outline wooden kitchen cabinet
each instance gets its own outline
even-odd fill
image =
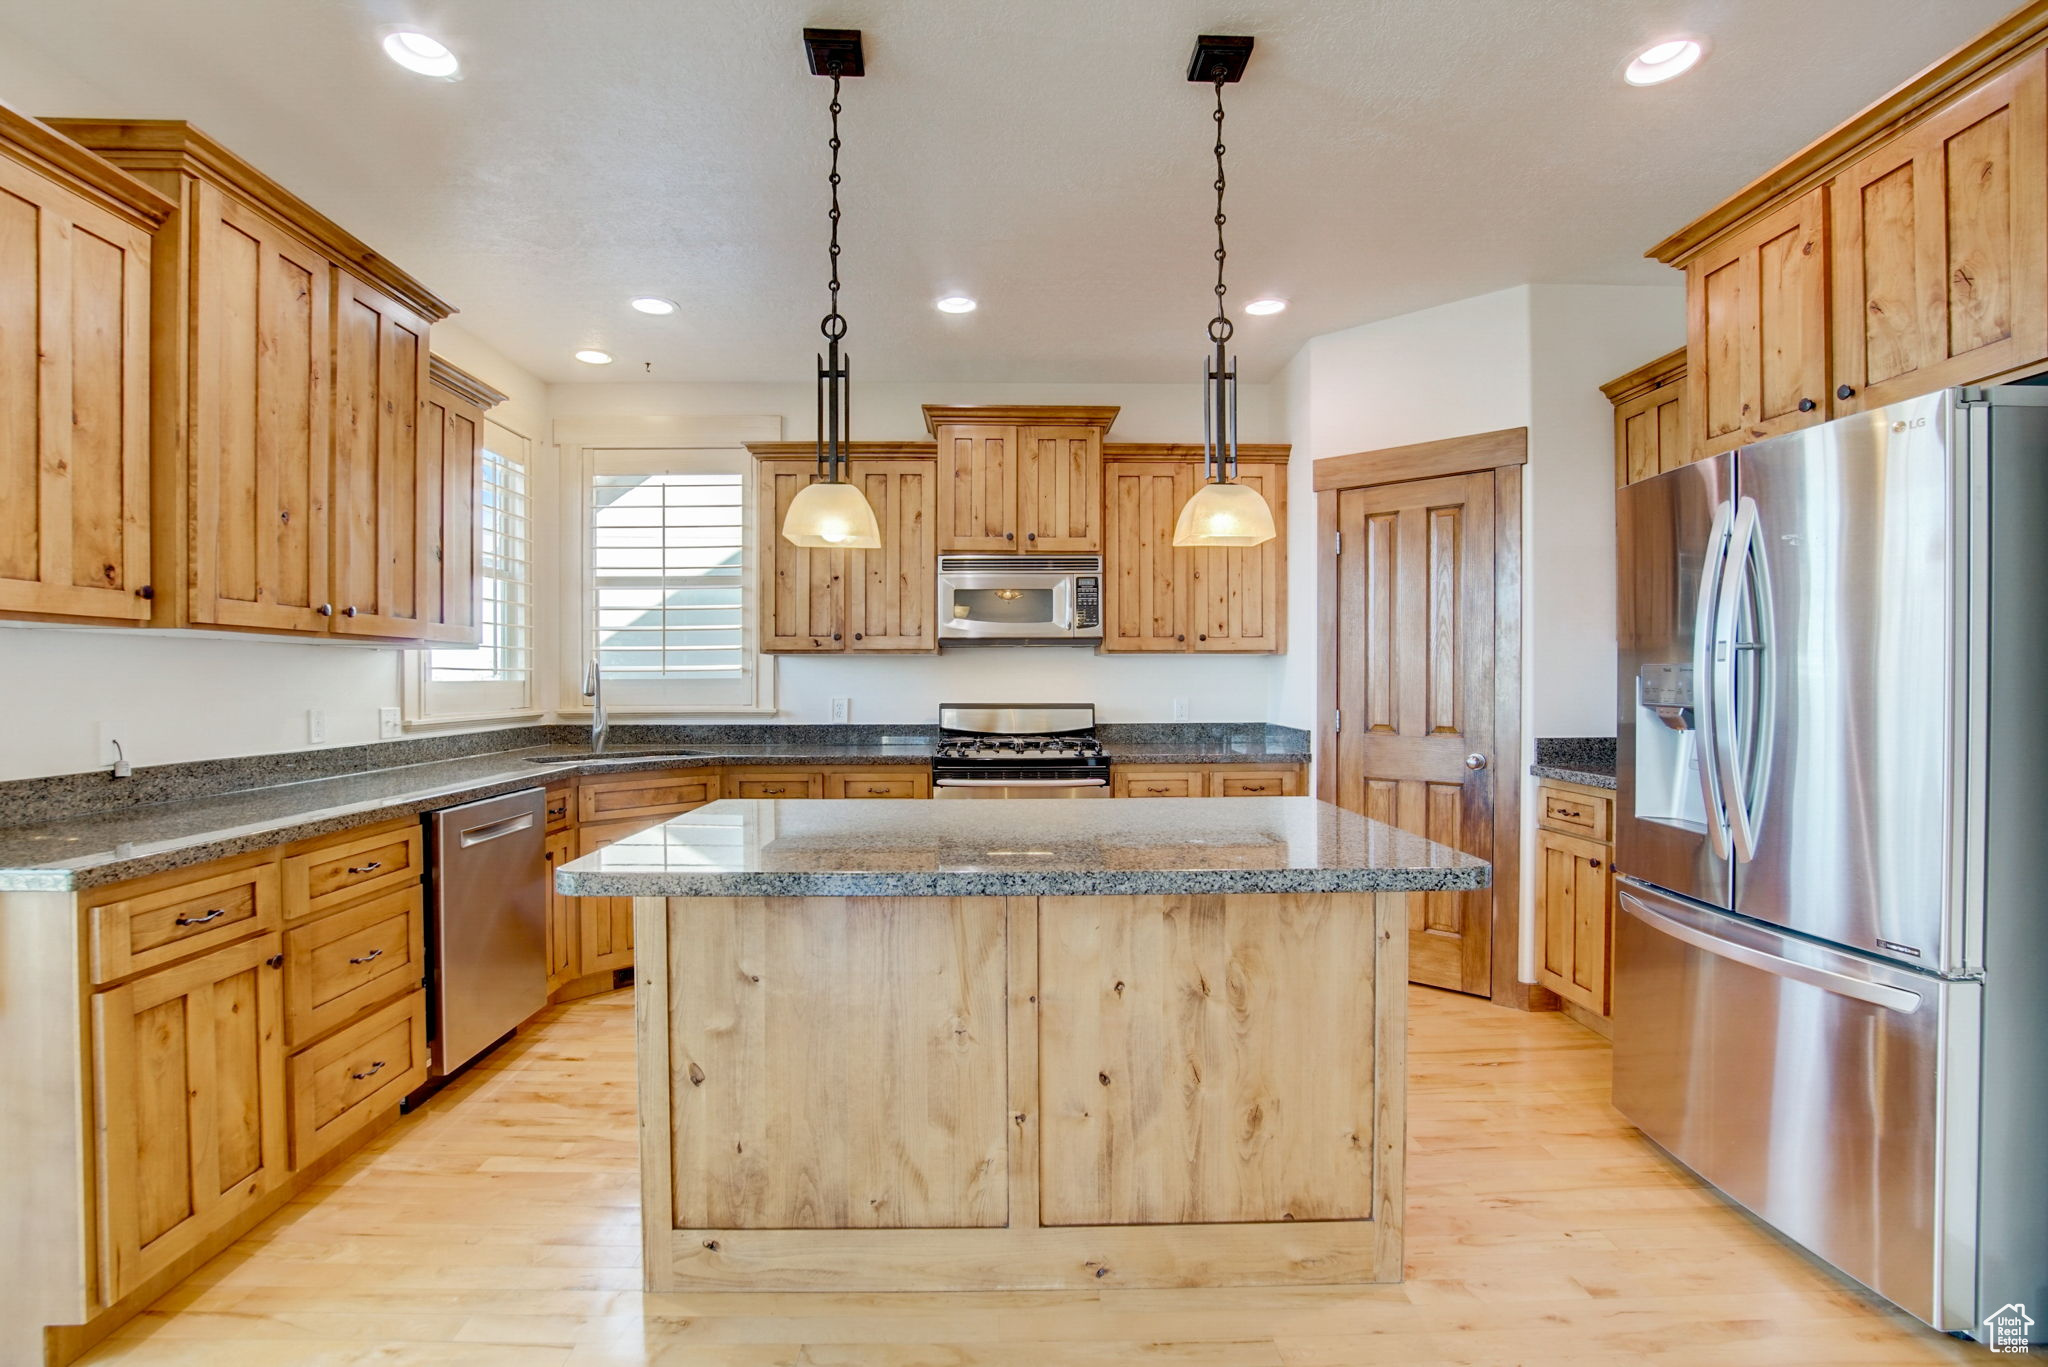
[[[1613,799],[1612,792],[1548,779],[1539,785],[1535,842],[1535,896],[1538,931],[1538,980],[1561,998],[1568,1014],[1602,1033],[1607,1033],[1614,897],[1611,842]]]
[[[779,534],[789,507],[796,495],[817,477],[814,459],[784,457],[760,460],[757,467],[759,522],[762,532],[758,542],[759,636],[762,653],[826,653],[844,650],[845,595],[843,589],[846,557],[861,553],[796,546]]]
[[[1021,549],[1028,553],[1093,553],[1102,550],[1102,506],[1101,475],[1103,427],[1088,425],[1032,425],[1017,430],[1017,528]]]
[[[281,938],[275,930],[92,996],[92,1040],[100,1134],[96,1187],[108,1301],[124,1296],[229,1223],[281,1181],[287,1172]]]
[[[1603,385],[1601,390],[1615,406],[1616,485],[1626,485],[1676,468],[1694,458],[1687,414],[1686,352],[1682,347]]]
[[[472,535],[448,536],[445,520],[470,514],[447,499],[442,467],[420,455],[430,325],[454,310],[344,229],[225,147],[181,121],[62,120],[50,124],[133,176],[172,203],[151,258],[149,625],[446,643],[474,640],[474,620],[448,619],[447,579],[475,579]],[[421,594],[422,562],[430,564],[428,593]],[[452,600],[466,605],[472,591],[464,587]]]
[[[544,946],[547,969],[547,990],[550,996],[581,975],[578,899],[561,894],[555,888],[555,872],[576,857],[576,832],[564,828],[546,836],[544,846],[547,879]]]
[[[1920,119],[1840,174],[1832,183],[1835,413],[1851,413],[2048,360],[2048,97],[2048,55],[2038,51]]]
[[[936,651],[936,537],[938,474],[931,447],[921,443],[857,443],[846,475],[875,509],[883,544],[873,550],[829,550],[794,546],[778,533],[791,500],[817,476],[813,446],[807,443],[756,443],[758,504],[764,530],[757,563],[761,650],[765,653],[928,652]]]
[[[938,447],[938,551],[942,554],[1004,553],[1091,554],[1103,550],[1102,468],[1104,436],[1119,411],[1116,407],[1017,406],[924,406],[926,424]]]
[[[1280,534],[1260,546],[1198,549],[1188,552],[1193,578],[1192,612],[1193,648],[1197,653],[1284,653],[1286,611],[1285,548],[1287,466],[1283,464],[1241,461],[1236,481],[1257,490],[1267,501]]]
[[[472,379],[431,355],[419,442],[417,533],[413,540],[418,628],[415,638],[446,643],[474,643],[480,638],[481,547],[478,543],[486,408],[470,397],[473,388],[458,381]]]
[[[1826,189],[1819,188],[1734,231],[1693,258],[1687,267],[1687,371],[1694,456],[1702,457],[1824,421],[1828,416],[1828,374]]]
[[[944,492],[940,502],[939,550],[943,553],[1004,553],[1017,551],[1015,468],[1018,430],[1010,425],[961,422],[941,425],[933,429],[938,448],[938,480]]]
[[[153,237],[173,207],[157,193],[35,121],[0,107],[0,616],[138,624],[150,615],[149,350]]]

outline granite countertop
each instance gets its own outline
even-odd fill
[[[1530,769],[1531,775],[1612,790],[1617,788],[1617,763],[1616,740],[1611,737],[1568,737],[1564,738],[1538,738],[1535,743],[1535,762]]]
[[[1482,861],[1309,797],[1007,802],[999,812],[974,801],[912,804],[850,800],[718,801],[611,844],[558,870],[555,885],[565,895],[717,897],[845,896],[1156,895],[1464,890],[1488,886],[1491,868]]]
[[[928,765],[932,752],[931,740],[875,740],[838,744],[797,736],[785,741],[640,746],[621,742],[604,758],[590,758],[586,749],[568,746],[531,746],[57,817],[42,823],[0,830],[0,891],[65,891],[102,885],[548,783],[563,776],[621,774],[647,770],[748,765]],[[1230,738],[1125,741],[1109,747],[1114,763],[1305,763],[1309,757],[1290,746]]]
[[[1556,765],[1532,764],[1529,771],[1534,777],[1554,779],[1596,788],[1614,790],[1618,788],[1618,777],[1611,769],[1604,771]]]

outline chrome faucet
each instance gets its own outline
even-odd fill
[[[582,692],[583,696],[592,699],[591,734],[591,752],[598,755],[604,753],[608,731],[608,718],[603,697],[601,669],[598,656],[594,655],[587,666]]]

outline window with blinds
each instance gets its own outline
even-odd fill
[[[420,676],[412,710],[415,719],[433,720],[528,711],[534,706],[533,544],[529,442],[522,436],[487,421],[478,485],[479,642],[476,646],[434,649],[421,653]]]

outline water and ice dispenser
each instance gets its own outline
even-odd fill
[[[1700,783],[1701,734],[1696,725],[1694,665],[1662,662],[1642,665],[1636,674],[1635,813],[1638,818],[1703,825],[1706,819]]]

